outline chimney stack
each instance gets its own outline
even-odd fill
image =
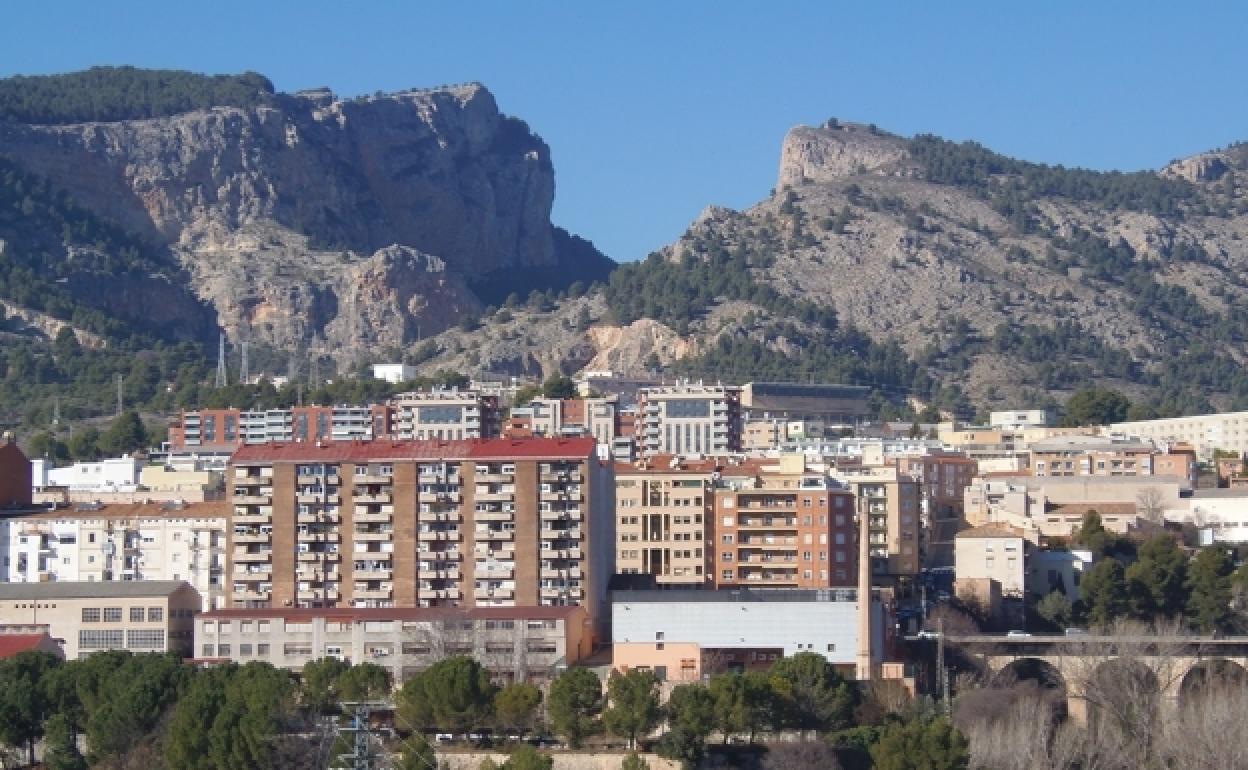
[[[872,587],[869,533],[869,517],[864,498],[859,497],[859,534],[858,615],[858,646],[856,672],[856,677],[859,682],[872,681],[874,672],[872,642]]]

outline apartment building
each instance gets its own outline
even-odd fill
[[[31,506],[32,484],[32,468],[29,460],[17,445],[12,432],[5,432],[0,438],[0,509],[14,508],[19,509]]]
[[[66,659],[73,660],[96,651],[116,649],[137,652],[190,652],[194,634],[194,615],[201,611],[202,601],[197,592],[185,581],[136,581],[80,582],[0,583],[0,626],[45,630],[62,645]]]
[[[187,581],[203,599],[203,610],[224,606],[226,526],[230,506],[223,502],[185,504],[174,503],[105,505],[81,504],[73,508],[35,512],[0,520],[0,582],[22,583],[156,581]]]
[[[245,444],[260,444],[272,441],[282,441],[355,440],[389,435],[392,430],[392,411],[387,404],[370,405],[310,406],[265,410],[209,409],[182,413],[181,417],[169,427],[168,442],[170,451],[227,451]]]
[[[1150,420],[1113,423],[1107,429],[1116,434],[1125,434],[1156,442],[1181,442],[1191,445],[1202,460],[1211,460],[1215,450],[1223,450],[1242,454],[1248,450],[1248,411],[1241,411]]]
[[[745,465],[724,468],[714,493],[714,509],[708,541],[711,560],[710,570],[715,587],[823,588],[857,586],[856,498],[852,491],[819,472],[808,472],[801,456],[785,456],[776,467]]]
[[[595,620],[612,569],[614,489],[611,466],[596,461],[594,439],[525,439],[333,442],[244,446],[234,455],[227,478],[233,510],[227,566],[232,582],[230,597],[233,607],[448,607],[584,605]]]
[[[546,682],[590,653],[591,641],[585,608],[576,606],[532,607],[315,609],[266,608],[218,610],[196,618],[194,651],[200,660],[231,660],[241,664],[258,661],[298,672],[309,661],[330,657],[355,663],[368,662],[387,668],[396,684],[405,681],[448,655],[470,655],[485,667],[495,683]]]
[[[659,586],[703,587],[713,582],[708,536],[711,531],[715,495],[712,485],[717,476],[718,463],[712,459],[684,461],[669,454],[636,463],[618,463],[615,467],[616,540],[616,573],[652,575]]]
[[[825,429],[833,426],[856,425],[871,414],[869,403],[870,387],[831,384],[764,382],[751,382],[741,387],[740,400],[742,414],[747,418],[779,418],[787,421],[809,423],[809,433],[822,435]]]
[[[975,479],[965,492],[965,516],[970,525],[998,524],[1020,529],[1030,541],[1039,542],[1042,537],[1069,537],[1090,509],[1100,513],[1104,526],[1110,531],[1125,533],[1139,526],[1142,518],[1160,519],[1166,512],[1179,509],[1185,481],[1177,477],[1159,476],[1066,476],[1052,477],[1015,475]]]
[[[863,468],[849,473],[838,470],[832,472],[833,479],[849,488],[854,497],[857,513],[868,517],[869,546],[872,579],[875,585],[906,579],[918,574],[923,563],[925,546],[922,513],[923,490],[922,483],[899,473],[895,467]]]
[[[477,391],[452,388],[415,391],[397,395],[390,402],[394,417],[394,436],[401,439],[439,439],[456,440],[498,437],[501,430],[501,414],[497,397],[485,395]]]
[[[610,445],[618,436],[619,407],[617,398],[613,396],[604,398],[560,399],[535,398],[528,405],[512,408],[510,417],[509,432],[525,432],[529,435],[544,436],[592,436],[599,444]]]
[[[639,392],[638,422],[636,439],[642,456],[653,456],[658,454],[693,455],[723,455],[740,450],[741,422],[740,387],[718,385],[708,386],[700,383],[682,383],[677,385],[642,388]]]

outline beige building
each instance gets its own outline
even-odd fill
[[[994,584],[993,592],[1003,598],[1022,599],[1025,588],[1025,552],[1026,542],[1021,532],[1006,527],[982,526],[962,531],[956,536],[955,565],[959,595],[980,581],[989,581]],[[981,601],[986,598],[971,590]]]
[[[428,391],[415,391],[397,395],[390,402],[393,412],[393,432],[399,439],[437,439],[454,440],[497,437],[501,429],[501,415],[496,397],[469,390],[447,389],[436,389]]]
[[[66,659],[72,660],[96,651],[115,649],[137,652],[175,652],[189,654],[193,640],[194,616],[201,611],[201,597],[185,581],[134,581],[48,583],[0,583],[0,626],[46,626],[49,634],[62,643]]]
[[[1069,537],[1089,509],[1098,511],[1106,528],[1114,532],[1125,533],[1135,529],[1147,518],[1159,523],[1166,512],[1178,507],[1184,481],[1176,477],[1081,476],[1063,477],[1004,476],[975,479],[966,491],[966,520],[973,526],[992,524],[1020,529],[1028,540],[1038,543],[1041,537]]]
[[[1248,451],[1248,411],[1232,412],[1151,420],[1114,423],[1107,428],[1111,431],[1157,442],[1182,442],[1191,445],[1202,459],[1211,459],[1214,451],[1219,449],[1243,454]]]
[[[233,508],[227,564],[233,607],[486,607],[584,605],[595,620],[612,570],[614,491],[611,465],[598,462],[593,438],[517,440],[383,441],[246,446],[234,454],[227,480]]]
[[[741,416],[739,387],[683,383],[678,385],[649,387],[639,390],[639,410],[636,436],[641,455],[652,456],[660,454],[691,455],[724,455],[740,449]]]
[[[397,685],[449,655],[470,655],[484,666],[496,683],[549,681],[565,667],[576,663],[590,653],[591,633],[584,607],[531,607],[505,608],[420,608],[278,609],[270,608],[221,610],[200,615],[195,624],[195,653],[200,660],[264,661],[280,668],[298,671],[309,661],[330,657],[354,663],[369,662],[388,669]]]
[[[717,465],[714,461],[685,461],[669,456],[660,456],[635,464],[615,464],[616,504],[616,573],[652,575],[658,585],[700,587],[712,582],[707,539],[713,513],[714,492],[712,487]]]
[[[910,476],[901,475],[895,467],[860,468],[854,472],[835,471],[832,477],[848,486],[856,500],[859,513],[868,516],[871,572],[876,585],[880,585],[881,580],[908,578],[918,574],[923,563],[925,543],[922,516],[923,485]]]
[[[224,606],[226,526],[230,506],[223,502],[181,504],[168,502],[144,504],[80,505],[75,507],[20,515],[0,520],[0,581],[19,583],[141,581],[186,581],[201,595],[204,610]]]

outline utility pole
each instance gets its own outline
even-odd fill
[[[384,702],[343,702],[341,706],[351,714],[347,725],[339,725],[337,729],[338,735],[346,738],[350,748],[350,752],[338,755],[337,759],[346,760],[351,770],[379,770],[382,766],[378,761],[378,755],[373,749],[371,739],[374,732],[370,725],[370,716],[373,709],[386,707]]]
[[[226,345],[225,333],[221,333],[219,337],[219,344],[218,361],[215,385],[218,389],[227,386],[227,367],[225,355]]]
[[[940,681],[942,701],[942,709],[948,714],[950,703],[949,683],[945,661],[945,656],[944,652],[945,640],[943,629],[943,616],[937,619],[937,664]]]

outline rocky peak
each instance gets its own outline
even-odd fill
[[[901,169],[907,157],[905,140],[859,124],[829,122],[820,127],[800,126],[791,129],[785,137],[782,148],[777,189],[811,183],[825,183],[849,176],[866,173],[894,173]]]

